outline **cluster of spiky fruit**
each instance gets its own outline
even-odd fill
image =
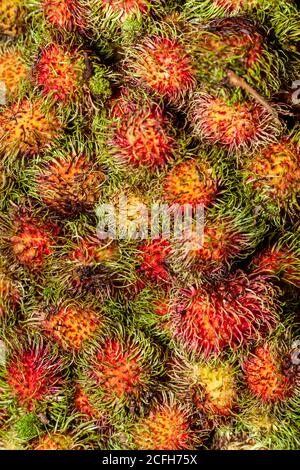
[[[0,0],[0,449],[39,450],[121,450],[172,451],[276,449],[299,449],[300,333],[299,329],[300,245],[300,137],[298,93],[300,11],[295,0]]]

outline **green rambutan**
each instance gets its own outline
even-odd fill
[[[61,129],[61,124],[53,111],[43,112],[42,101],[38,99],[31,101],[25,97],[21,102],[15,103],[3,107],[0,114],[0,140],[2,148],[2,152],[6,154],[32,156],[44,151],[53,144],[54,139],[58,137]]]
[[[207,285],[183,291],[172,299],[169,306],[170,318],[169,326],[175,339],[181,341],[186,349],[198,354],[202,353],[206,356],[219,353],[229,347],[233,349],[248,344],[252,340],[268,334],[275,325],[277,317],[277,290],[262,276],[248,276],[239,270],[238,272],[221,281],[216,285]]]
[[[124,66],[128,71],[129,79],[135,87],[142,87],[153,94],[166,100],[173,104],[180,104],[196,86],[196,68],[192,57],[185,46],[181,43],[179,39],[171,39],[162,35],[163,36],[151,36],[146,38],[134,46],[130,46],[130,49],[124,62]]]
[[[37,84],[41,89],[44,96],[50,95],[55,100],[65,103],[74,101],[81,94],[84,87],[84,77],[85,69],[84,60],[79,51],[75,49],[69,51],[66,47],[51,43],[41,50],[36,62],[31,73],[33,82]]]
[[[280,126],[271,114],[260,104],[249,100],[242,102],[233,102],[225,98],[201,93],[196,93],[192,101],[189,113],[189,117],[195,136],[208,143],[219,145],[226,148],[230,151],[246,150],[255,148],[273,142],[280,131]]]
[[[92,212],[100,197],[101,191],[101,185],[105,178],[104,174],[97,165],[83,155],[70,155],[62,158],[51,159],[39,172],[36,178],[36,188],[37,194],[41,194],[42,201],[51,209],[63,216],[75,216],[83,212]]]
[[[134,167],[146,167],[153,169],[163,166],[173,157],[175,142],[171,134],[171,123],[167,114],[157,105],[148,100],[144,103],[131,101],[124,93],[121,97],[114,101],[111,112],[112,118],[116,120],[113,125],[114,130],[110,145],[112,146],[114,155],[116,159],[122,162],[127,163]]]

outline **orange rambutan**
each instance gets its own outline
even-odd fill
[[[49,95],[55,100],[66,103],[75,100],[79,95],[82,90],[84,79],[84,62],[78,50],[68,50],[64,47],[54,43],[48,45],[42,50],[34,67],[32,73],[32,80],[41,88],[44,95]]]
[[[116,119],[114,126],[114,132],[111,143],[114,149],[114,154],[116,158],[135,167],[145,166],[153,169],[165,165],[172,157],[175,144],[170,132],[171,128],[169,118],[158,105],[147,103],[146,104],[130,103],[124,94],[122,97],[113,102],[112,113],[112,117]]]
[[[247,162],[243,171],[246,183],[252,188],[260,200],[266,200],[267,205],[274,206],[280,210],[280,207],[284,207],[289,210],[293,208],[297,203],[297,197],[300,185],[300,150],[299,146],[288,138],[282,138],[280,141],[270,144],[259,152],[258,152]]]
[[[37,183],[37,191],[41,195],[43,201],[48,207],[62,215],[67,216],[77,215],[82,212],[88,212],[93,210],[100,197],[101,191],[100,187],[105,178],[104,173],[91,161],[84,156],[71,155],[64,158],[58,158],[50,161],[40,172],[36,179]]]
[[[145,39],[134,47],[130,47],[129,55],[125,60],[125,64],[131,79],[135,86],[140,86],[153,93],[175,104],[181,103],[188,94],[193,90],[196,85],[196,68],[192,57],[187,50],[185,46],[180,43],[178,39],[172,39],[162,36],[150,36]]]
[[[132,434],[133,442],[136,449],[143,450],[184,450],[193,449],[196,441],[196,435],[191,428],[191,423],[188,411],[183,407],[179,405],[174,401],[170,403],[165,403],[152,409],[148,416],[139,420]]]
[[[74,440],[71,435],[61,433],[57,432],[51,432],[53,433],[46,434],[42,436],[32,445],[31,450],[38,451],[47,451],[68,450],[75,450],[75,444]]]
[[[98,411],[93,405],[90,400],[88,394],[86,393],[81,385],[77,384],[76,389],[74,400],[75,409],[80,413],[86,416],[87,418],[92,419],[103,422],[104,420],[104,416],[103,412]]]
[[[23,60],[22,56],[20,52],[15,50],[13,51],[7,51],[3,53],[0,57],[0,79],[4,84],[9,95],[10,96],[16,95],[19,86],[22,81],[27,75],[28,69],[26,65]]]
[[[44,13],[45,18],[54,28],[60,31],[72,32],[77,31],[83,34],[87,27],[87,17],[85,9],[82,2],[79,0],[42,0],[42,4],[41,6]]]
[[[275,121],[273,116],[260,104],[250,101],[232,103],[223,98],[199,93],[195,95],[190,112],[190,119],[196,136],[205,141],[223,146],[232,151],[242,149],[252,148],[272,142],[279,133],[279,126]]]
[[[285,400],[293,395],[293,381],[285,374],[281,356],[271,351],[267,344],[266,344],[255,349],[255,351],[248,358],[243,365],[243,369],[245,374],[245,380],[249,389],[254,396],[267,403],[272,403]]]
[[[197,160],[189,160],[189,161],[181,163],[173,167],[171,171],[166,176],[163,183],[163,196],[164,200],[171,204],[191,204],[194,208],[197,204],[201,204],[205,207],[211,206],[219,191],[219,182],[217,178],[213,176],[212,170],[208,165]]]
[[[60,391],[63,384],[63,378],[60,371],[62,364],[62,360],[53,357],[49,348],[41,345],[37,347],[33,346],[13,351],[8,359],[7,366],[6,380],[9,387],[11,395],[15,398],[20,405],[31,411],[43,402],[55,399]]]
[[[95,337],[97,330],[101,327],[103,320],[100,315],[95,312],[92,308],[82,306],[75,303],[72,303],[50,308],[43,321],[42,322],[42,327],[48,337],[52,338],[58,342],[62,347],[63,349],[78,352],[84,347],[85,343]]]
[[[170,314],[170,328],[175,338],[181,340],[187,349],[198,354],[202,352],[205,356],[218,353],[229,347],[234,348],[269,333],[276,323],[277,313],[277,290],[262,276],[247,276],[241,271],[223,280],[213,287],[209,284],[183,292],[172,300],[169,308]]]
[[[0,141],[4,152],[16,154],[33,155],[43,151],[50,146],[58,135],[61,128],[60,122],[52,112],[45,113],[42,108],[42,102],[38,100],[31,101],[25,98],[19,103],[15,103],[2,109],[0,116]]]
[[[1,0],[0,5],[0,33],[5,35],[14,37],[18,35],[22,32],[24,28],[25,18],[25,4],[24,0]]]

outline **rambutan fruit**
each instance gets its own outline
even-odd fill
[[[37,85],[41,87],[43,95],[49,95],[55,100],[65,103],[74,101],[81,94],[84,81],[84,75],[85,67],[83,58],[78,50],[69,50],[64,47],[54,43],[51,43],[42,50],[32,70],[32,79]]]
[[[25,23],[25,12],[26,14],[25,4],[24,0],[1,0],[0,9],[0,33],[10,37],[15,37],[22,33]]]
[[[275,325],[277,317],[277,289],[261,276],[248,276],[239,270],[238,272],[221,281],[216,285],[207,285],[181,292],[171,300],[170,310],[170,328],[175,339],[181,341],[186,349],[198,354],[202,353],[206,356],[219,353],[228,347],[233,348],[246,344],[252,340],[268,334]]]
[[[265,403],[275,403],[279,401],[284,401],[291,397],[294,393],[293,386],[293,379],[284,371],[283,356],[278,352],[272,351],[268,344],[264,344],[264,345],[257,347],[254,351],[246,360],[243,365],[243,369],[245,374],[245,381],[251,393],[260,400]]]
[[[24,346],[12,351],[7,361],[5,378],[9,390],[10,396],[14,398],[18,404],[30,411],[35,410],[44,403],[52,401],[59,400],[64,383],[64,379],[62,371],[63,361],[52,354],[50,347],[40,344]]]
[[[207,361],[201,359],[184,357],[177,357],[174,363],[170,364],[171,371],[170,374],[172,380],[182,396],[189,396],[194,404],[200,412],[205,413],[212,418],[231,416],[235,411],[237,400],[237,389],[236,372],[233,365],[228,361],[223,361],[219,359],[211,359]]]
[[[4,273],[0,272],[0,319],[6,316],[6,313],[11,311],[15,312],[17,307],[20,303],[21,295],[20,289],[18,285],[8,277]]]
[[[245,432],[240,431],[232,426],[228,427],[218,428],[213,440],[212,449],[217,450],[235,451],[239,451],[268,450],[260,441],[256,441],[254,437]]]
[[[39,272],[44,266],[48,257],[53,253],[53,249],[57,242],[57,237],[60,231],[59,227],[50,220],[46,221],[35,217],[29,214],[28,210],[22,209],[14,214],[6,234],[5,239],[7,242],[9,250],[15,260],[21,265],[33,272]]]
[[[42,322],[42,328],[48,337],[53,339],[59,343],[64,350],[69,350],[77,352],[83,349],[87,342],[95,338],[97,332],[103,325],[103,318],[92,307],[80,305],[79,303],[73,302],[69,302],[55,307],[50,307],[45,313]]]
[[[192,159],[174,166],[164,179],[163,184],[163,198],[170,204],[191,204],[194,208],[197,204],[201,204],[206,208],[212,205],[218,194],[220,189],[220,182],[214,174],[212,169],[209,165],[198,160]]]
[[[0,115],[0,140],[4,154],[23,154],[27,156],[31,156],[44,151],[46,148],[50,147],[54,140],[59,134],[61,128],[61,124],[58,119],[52,111],[44,112],[42,106],[42,102],[38,100],[31,101],[25,97],[21,102],[12,104],[3,108]]]
[[[175,142],[171,134],[171,123],[168,116],[158,105],[151,103],[128,103],[126,97],[123,96],[113,103],[112,116],[115,119],[113,136],[110,143],[112,147],[115,158],[120,161],[129,164],[134,167],[139,167],[143,166],[153,169],[163,166],[173,157]],[[130,114],[127,110],[131,110]]]
[[[73,32],[77,31],[81,33],[84,33],[88,26],[87,17],[87,12],[82,1],[80,0],[42,0],[41,5],[42,10],[47,21],[54,29],[67,32]]]
[[[188,0],[185,4],[185,14],[192,20],[196,20],[200,18],[205,20],[213,18],[228,16],[234,16],[240,13],[252,12],[258,9],[264,11],[270,7],[275,6],[278,0],[207,0]]]
[[[194,449],[199,440],[196,432],[192,430],[190,412],[187,407],[180,404],[175,401],[174,396],[169,400],[165,399],[163,404],[157,405],[151,409],[149,414],[138,421],[135,428],[132,432],[132,440],[135,448],[141,450],[183,450]]]
[[[90,401],[99,411],[110,410],[114,413],[125,407],[131,407],[134,409],[139,409],[148,402],[149,398],[153,392],[152,388],[155,382],[155,378],[162,373],[163,365],[156,346],[152,344],[140,333],[135,333],[134,336],[124,336],[124,334],[117,333],[101,340],[93,353],[89,356],[87,362],[83,359],[79,383],[84,387]]]
[[[102,425],[105,420],[104,413],[99,411],[94,407],[85,391],[83,387],[77,384],[76,389],[74,400],[75,409],[81,414],[85,416],[88,419],[92,419],[101,422]]]
[[[139,13],[146,13],[149,9],[150,5],[153,0],[101,0],[102,5],[101,7],[105,16],[109,17],[110,16],[116,16],[121,22],[127,19],[131,15]]]
[[[17,50],[8,50],[1,54],[0,59],[0,80],[5,86],[7,94],[7,97],[15,96],[21,83],[26,77],[28,72],[28,68],[23,59],[21,52]]]
[[[100,197],[101,191],[101,185],[105,178],[104,173],[91,161],[83,155],[71,155],[66,157],[53,159],[48,162],[36,177],[37,193],[41,195],[42,201],[51,209],[64,216],[72,216],[77,215],[83,212],[89,212],[93,210]]]
[[[266,248],[254,257],[253,262],[253,266],[256,272],[268,274],[271,276],[278,276],[285,281],[298,287],[300,287],[300,273],[299,250],[300,242],[298,233],[292,233],[288,232],[272,246]]]
[[[31,448],[31,450],[40,451],[45,451],[68,450],[76,450],[76,446],[73,438],[71,435],[55,432],[57,433],[52,433],[46,434],[42,436],[35,442]]]
[[[206,142],[219,145],[226,148],[230,151],[246,150],[267,144],[274,141],[280,130],[280,125],[268,111],[260,104],[252,101],[236,102],[232,102],[221,97],[196,93],[192,102],[189,114],[189,118],[194,131],[195,136]]]
[[[299,206],[299,202],[297,201],[300,184],[300,149],[298,145],[288,138],[283,137],[277,142],[271,143],[261,150],[256,152],[255,155],[248,159],[243,170],[244,179],[246,184],[254,194],[256,202],[264,206],[265,211],[267,208],[268,213],[276,218],[276,214],[280,214],[282,210],[286,212],[293,213]]]
[[[179,39],[171,39],[164,36],[156,36],[147,37],[134,46],[130,46],[130,49],[124,63],[125,67],[128,71],[129,78],[135,87],[142,87],[146,90],[164,99],[173,104],[180,104],[196,86],[196,68],[191,55]]]
[[[167,268],[168,256],[171,251],[171,246],[168,240],[160,238],[144,243],[139,249],[139,257],[141,258],[141,262],[139,266],[138,271],[146,281],[149,281],[157,285],[165,284],[166,288],[171,280],[171,276]]]

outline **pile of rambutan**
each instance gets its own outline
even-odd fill
[[[294,0],[0,0],[0,450],[144,450],[148,451],[215,450],[299,450],[300,363],[299,296],[300,280],[300,211],[299,40],[300,8]]]

